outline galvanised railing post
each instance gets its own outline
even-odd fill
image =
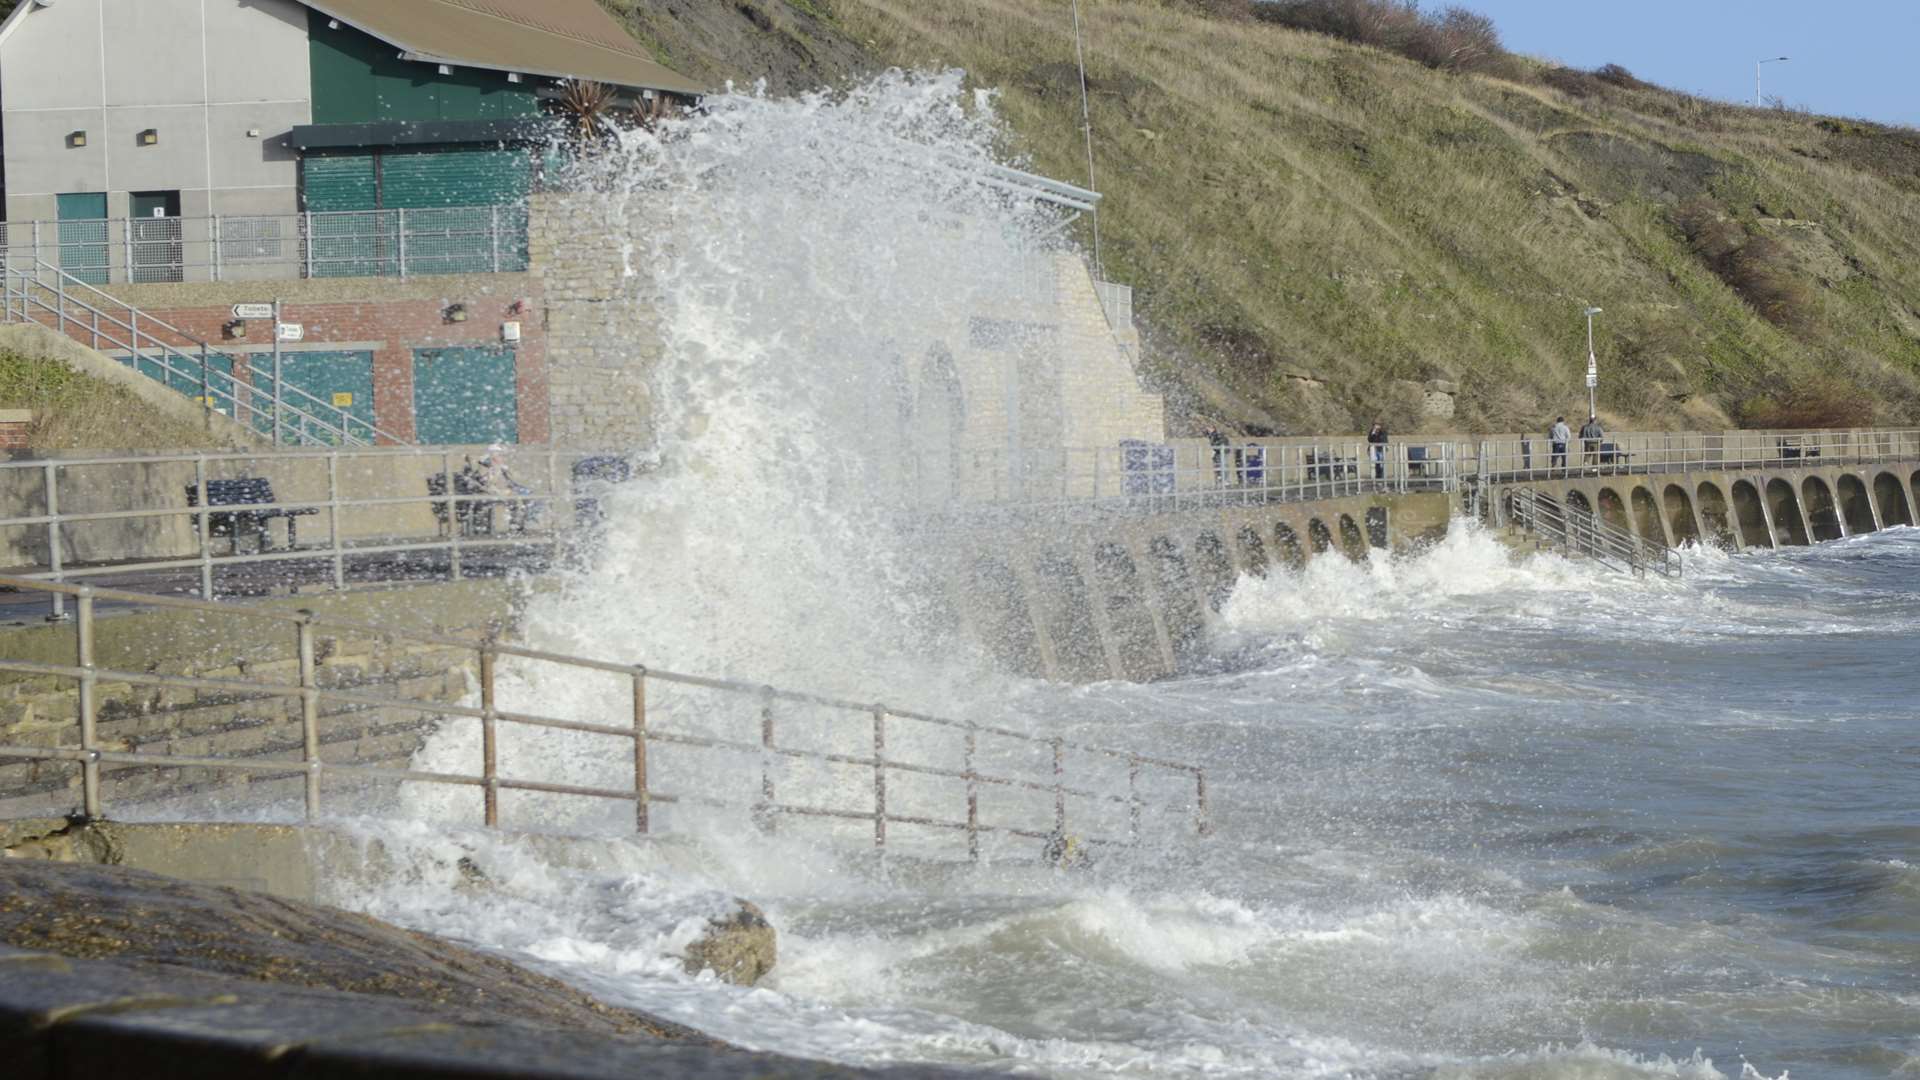
[[[491,264],[492,272],[500,273],[500,206],[496,204],[490,207],[490,215],[489,234],[491,249]]]
[[[101,818],[100,769],[97,742],[97,678],[95,672],[93,589],[82,586],[77,597],[76,643],[77,665],[81,670],[77,695],[77,708],[80,727],[81,748],[85,756],[82,762],[82,813],[89,820]]]
[[[339,467],[340,451],[334,450],[327,453],[328,475],[330,547],[332,552],[332,566],[335,589],[345,590],[343,537],[340,520],[342,507],[339,484]]]
[[[1137,755],[1131,755],[1129,758],[1128,785],[1129,833],[1131,843],[1136,845],[1140,842],[1143,806],[1138,787],[1141,762]]]
[[[1066,825],[1066,809],[1064,785],[1064,740],[1058,737],[1051,740],[1052,750],[1052,771],[1054,779],[1053,789],[1054,793],[1055,832],[1064,837]]]
[[[298,612],[296,625],[301,702],[306,820],[312,822],[318,819],[321,807],[321,785],[322,763],[320,755],[319,716],[319,693],[312,621],[315,613],[304,609]]]
[[[650,800],[648,754],[648,731],[646,671],[645,667],[636,667],[632,676],[632,708],[634,751],[635,824],[637,833],[646,834],[650,831]]]
[[[1194,770],[1196,790],[1196,833],[1203,837],[1212,835],[1212,830],[1205,775],[1204,771]]]
[[[492,648],[492,634],[478,652],[480,690],[481,694],[483,809],[484,824],[489,828],[497,828],[499,824],[499,790],[496,701],[496,678],[497,652]]]
[[[315,277],[314,239],[311,212],[301,212],[297,217],[296,224],[302,244],[302,254],[304,262],[304,277],[310,280]]]
[[[218,282],[222,280],[220,228],[220,216],[216,214],[210,216],[209,224],[211,277],[213,281]]]
[[[209,410],[213,409],[213,398],[211,390],[209,369],[210,361],[209,346],[203,341],[200,346],[200,363],[199,376],[200,396],[203,409]]]
[[[756,809],[756,824],[762,832],[771,835],[775,830],[774,824],[775,784],[773,773],[773,754],[775,742],[775,725],[773,708],[774,688],[769,685],[762,688],[761,731],[761,781],[760,801]]]
[[[966,826],[969,860],[977,862],[979,858],[979,815],[977,775],[975,761],[977,750],[977,727],[969,721],[965,736],[963,763],[963,772],[965,777],[967,813]]]
[[[43,483],[47,516],[49,520],[46,527],[48,540],[49,564],[53,579],[57,583],[63,581],[63,539],[60,524],[60,507],[58,493],[58,464],[49,460],[43,467]],[[51,608],[47,621],[63,621],[66,617],[63,593],[56,591],[51,594]]]
[[[201,580],[201,599],[211,601],[213,597],[213,566],[210,539],[210,512],[208,504],[207,458],[203,454],[195,456],[195,472],[196,504],[202,511],[193,520],[199,546]]]
[[[461,502],[455,486],[455,476],[451,463],[451,452],[444,452],[443,457],[443,468],[442,473],[445,483],[444,495],[446,503],[450,550],[450,580],[459,581],[462,577],[461,551],[459,541],[465,525],[461,511]]]
[[[404,208],[395,210],[396,218],[396,230],[398,261],[398,275],[403,281],[408,278],[407,252],[406,213]]]
[[[877,704],[872,708],[874,767],[874,841],[876,848],[884,848],[886,840],[887,792],[887,779],[885,759],[886,741],[885,724],[887,713],[885,705]]]

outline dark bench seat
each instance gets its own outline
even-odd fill
[[[206,482],[208,507],[212,508],[229,507],[233,509],[214,510],[208,514],[208,536],[229,538],[231,552],[237,553],[241,537],[250,535],[255,538],[258,551],[265,551],[271,548],[269,529],[273,519],[285,519],[287,526],[287,549],[297,547],[297,518],[317,514],[318,508],[282,509],[270,505],[278,501],[267,478],[211,479]],[[199,485],[185,487],[187,503],[191,508],[199,506]],[[191,522],[195,530],[199,528],[199,515],[193,515]]]

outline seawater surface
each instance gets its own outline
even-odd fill
[[[1522,558],[1464,528],[1427,553],[1354,565],[1336,557],[1239,583],[1214,626],[1211,670],[1149,685],[1005,685],[1006,708],[1082,738],[1196,760],[1211,771],[1217,835],[1061,872],[1017,860],[937,873],[881,865],[838,848],[720,833],[644,851],[619,871],[562,872],[473,834],[422,830],[424,847],[467,846],[501,869],[498,892],[454,898],[429,883],[359,898],[362,907],[531,957],[582,986],[751,1046],[854,1062],[939,1061],[1062,1076],[1427,1077],[1883,1077],[1920,1071],[1920,807],[1916,803],[1920,532],[1906,528],[1809,549],[1741,557],[1693,551],[1683,580],[1635,579],[1549,556]],[[729,893],[759,900],[781,930],[781,964],[761,989],[743,990],[681,975],[670,955]]]
[[[998,675],[942,618],[920,556],[964,541],[900,510],[915,496],[900,465],[969,404],[934,385],[977,314],[1004,311],[1058,254],[1058,213],[1024,193],[976,181],[1002,160],[991,100],[951,73],[885,76],[838,97],[720,96],[656,134],[633,134],[607,164],[581,229],[625,235],[633,308],[608,304],[611,347],[626,317],[662,354],[649,373],[656,468],[609,497],[604,549],[572,580],[528,598],[525,634],[539,648],[846,696],[1191,761],[1208,769],[1217,830],[1198,840],[1176,819],[1139,848],[1059,871],[1016,844],[975,867],[874,854],[871,839],[788,828],[764,838],[737,816],[707,820],[659,806],[655,842],[615,841],[599,861],[553,861],[536,842],[479,835],[444,790],[408,792],[408,823],[378,830],[411,871],[341,902],[527,958],[590,990],[755,1047],[851,1062],[946,1062],[1064,1077],[1880,1077],[1920,1071],[1920,731],[1920,531],[1900,530],[1774,555],[1688,554],[1682,580],[1637,579],[1549,556],[1521,557],[1465,526],[1428,551],[1242,580],[1209,624],[1203,656],[1181,678],[1070,688]],[[779,967],[754,990],[685,975],[675,955],[736,895],[761,903],[781,933]],[[503,725],[499,752],[509,776],[613,787],[632,784],[630,742]],[[606,723],[631,714],[626,682],[502,665],[501,707]],[[755,797],[759,754],[699,756],[662,746],[651,763],[661,789]],[[662,685],[649,704],[653,724],[754,742],[757,705]],[[503,811],[516,828],[632,830],[627,807],[582,821],[574,808],[512,796]],[[780,792],[865,807],[871,777],[785,767]],[[421,767],[471,773],[479,751],[473,727],[450,724],[420,755]],[[783,708],[783,742],[826,718]],[[490,886],[463,884],[454,853],[471,853]],[[936,754],[896,730],[889,753]]]

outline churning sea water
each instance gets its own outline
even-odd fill
[[[940,631],[914,581],[912,548],[941,542],[886,512],[900,454],[885,425],[929,331],[991,303],[1049,227],[1043,209],[964,179],[996,156],[991,105],[951,75],[885,78],[839,99],[722,98],[661,140],[637,135],[604,184],[609,228],[629,228],[635,287],[653,297],[666,354],[654,377],[660,468],[613,498],[607,549],[571,586],[530,600],[527,635],[541,647],[872,699],[1191,761],[1208,768],[1217,832],[1205,840],[1173,833],[1069,872],[1027,854],[956,867],[878,858],[858,844],[716,824],[624,846],[592,868],[553,866],[530,844],[440,825],[380,826],[389,848],[415,852],[414,872],[341,901],[520,956],[609,999],[662,1013],[743,1045],[850,1062],[943,1062],[1066,1077],[1883,1077],[1920,1070],[1920,531],[1902,529],[1807,549],[1740,557],[1691,551],[1682,580],[1637,579],[1549,556],[1521,557],[1464,525],[1428,551],[1243,579],[1210,623],[1204,657],[1183,676],[1147,685],[1052,686],[996,674]],[[779,967],[754,990],[685,975],[674,956],[733,895],[760,902],[780,931]],[[502,732],[502,756],[515,775],[618,785],[617,754],[559,733]],[[618,716],[622,690],[507,670],[501,705]],[[475,752],[450,734],[423,751],[423,764],[457,767]],[[492,887],[459,889],[450,849],[474,853]],[[698,703],[665,701],[664,716],[694,722]]]
[[[852,1062],[946,1061],[1058,1076],[1405,1077],[1886,1077],[1920,1070],[1920,803],[1916,803],[1920,532],[1910,529],[1748,558],[1693,552],[1682,581],[1636,580],[1553,557],[1518,558],[1480,534],[1460,530],[1428,553],[1242,580],[1214,627],[1213,670],[1150,685],[1010,686],[1008,708],[1087,738],[1197,760],[1212,772],[1217,835],[1064,872],[1017,860],[937,873],[885,867],[836,847],[723,834],[635,851],[621,868],[560,872],[505,842],[423,828],[422,850],[473,849],[499,882],[491,894],[400,884],[357,901],[377,913],[510,950],[611,999],[657,1011],[750,1046]],[[781,964],[762,988],[744,990],[681,975],[670,955],[728,893],[756,898],[781,929]]]

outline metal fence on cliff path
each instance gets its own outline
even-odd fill
[[[188,768],[302,778],[307,821],[321,817],[327,777],[471,789],[481,793],[480,823],[500,828],[502,792],[524,792],[629,805],[636,832],[655,832],[654,806],[696,806],[748,812],[764,831],[781,817],[825,819],[870,826],[873,846],[887,848],[890,827],[914,827],[964,837],[967,858],[979,860],[983,837],[1130,846],[1141,842],[1148,812],[1179,814],[1195,836],[1211,832],[1205,772],[1182,762],[1006,728],[821,695],[549,652],[500,642],[413,633],[295,613],[0,577],[0,587],[65,594],[75,602],[73,664],[0,659],[0,673],[74,681],[77,686],[77,747],[0,745],[2,759],[74,762],[80,768],[80,813],[99,818],[110,810],[102,785],[102,766]],[[289,632],[297,659],[297,682],[279,682],[183,676],[106,668],[95,662],[96,603],[103,600],[271,621]],[[281,697],[298,701],[303,743],[298,761],[238,756],[153,754],[117,749],[100,734],[102,684],[180,692]],[[450,772],[332,764],[322,759],[323,705],[414,711],[477,725],[480,736],[472,771]],[[427,703],[393,695],[330,686],[321,678],[318,639],[325,634],[369,635],[389,642],[460,649],[472,655],[480,677],[478,705]],[[617,770],[632,781],[617,787],[526,778],[526,762],[503,761],[502,725],[605,737],[622,746]],[[605,702],[609,716],[585,720],[502,708],[498,693],[502,660],[550,666],[577,678],[611,676],[626,689]],[[663,746],[743,755],[757,760],[758,794],[744,801],[715,796],[706,790],[668,789],[660,783],[649,755]],[[759,710],[759,739],[750,741],[704,732],[669,708],[665,726],[649,692],[664,687],[711,690]],[[855,769],[869,776],[865,806],[832,805],[832,785],[785,786],[776,782],[783,760]],[[901,812],[889,796],[905,778],[935,778],[959,784],[944,812]],[[957,768],[909,758],[889,749],[911,728],[946,733],[962,742]],[[836,752],[795,744],[787,724],[817,724],[850,720],[865,751]],[[1038,773],[981,768],[987,738],[1038,749],[1046,763]],[[1125,770],[1124,789],[1080,779],[1071,758],[1106,760]],[[1036,794],[1047,806],[1037,814],[1018,805],[991,821],[984,800]],[[1183,795],[1169,799],[1154,778],[1177,784]],[[1076,799],[1084,813],[1069,813]]]

